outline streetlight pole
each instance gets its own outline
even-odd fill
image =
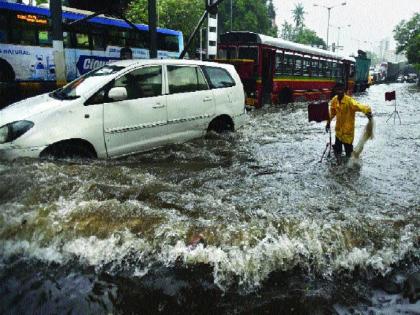
[[[330,19],[330,15],[331,9],[332,9],[339,6],[345,6],[346,4],[346,2],[342,2],[341,4],[333,6],[326,6],[318,4],[313,4],[313,6],[318,7],[322,7],[328,10],[327,28],[327,41],[326,39],[327,50],[329,50],[328,46],[329,44],[329,33]]]
[[[230,31],[234,30],[233,29],[233,0],[230,0]]]

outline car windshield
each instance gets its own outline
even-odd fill
[[[125,68],[121,66],[109,65],[105,65],[82,76],[71,82],[62,88],[56,90],[49,95],[52,97],[58,99],[65,100],[74,99],[78,98],[88,91],[95,87],[97,87],[100,82],[102,82],[104,77],[111,75]]]

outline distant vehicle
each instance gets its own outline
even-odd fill
[[[407,76],[401,75],[400,74],[397,78],[396,82],[399,83],[403,83],[407,81]]]
[[[369,59],[364,51],[360,50],[358,50],[358,56],[355,57],[356,62],[355,69],[356,74],[355,75],[355,81],[354,92],[362,92],[366,90],[369,86],[370,85],[369,72],[371,60]]]
[[[124,60],[107,65],[86,74],[54,92],[27,99],[9,106],[0,111],[0,158],[11,159],[18,157],[48,157],[113,158],[148,150],[170,143],[183,142],[203,135],[208,131],[233,131],[242,125],[246,117],[243,86],[238,75],[233,66],[207,62],[165,59],[167,60]]]
[[[407,76],[406,82],[407,81],[409,83],[415,83],[418,77],[416,73],[409,73]]]
[[[18,81],[35,88],[45,83],[55,81],[55,64],[52,45],[52,32],[49,8],[37,7],[0,1],[0,83]],[[63,31],[67,80],[70,81],[92,70],[110,62],[120,59],[120,51],[124,46],[129,46],[135,59],[145,59],[149,58],[148,26],[141,24],[136,25],[139,31],[134,30],[124,21],[100,15],[82,23],[69,27],[66,23],[83,18],[93,13],[92,12],[63,7]],[[158,28],[158,58],[177,58],[184,47],[182,33],[174,30]]]
[[[332,52],[276,38],[250,32],[238,32],[234,31],[220,35],[220,42],[218,46],[218,61],[235,65],[245,87],[247,105],[258,107],[262,106],[264,101],[276,103],[287,103],[297,100],[308,100],[329,99],[335,84],[339,82],[345,83],[349,91],[353,91],[354,86],[355,58],[345,57]]]
[[[378,83],[396,82],[398,75],[400,72],[400,64],[396,63],[388,62],[381,62],[379,70],[380,74],[378,79]]]

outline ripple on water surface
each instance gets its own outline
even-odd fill
[[[21,263],[22,259],[32,259],[61,266],[78,265],[119,276],[128,275],[141,278],[163,266],[178,267],[210,266],[214,285],[225,291],[237,287],[240,291],[251,292],[262,287],[274,273],[300,270],[304,274],[325,280],[362,270],[371,275],[388,275],[404,264],[419,258],[420,163],[419,92],[406,85],[396,86],[403,123],[398,125],[384,123],[393,109],[382,101],[384,91],[392,87],[374,86],[369,92],[355,97],[373,107],[376,122],[375,139],[367,143],[360,161],[352,166],[336,163],[332,158],[318,164],[327,139],[322,124],[307,123],[306,104],[297,104],[286,108],[270,107],[251,112],[246,126],[234,134],[208,137],[115,161],[98,161],[82,163],[21,160],[0,163],[0,266]],[[358,114],[356,134],[357,140],[367,120]],[[188,245],[198,234],[206,241],[196,246]]]

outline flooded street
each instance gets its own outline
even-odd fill
[[[247,124],[236,133],[197,140],[114,161],[72,162],[52,162],[23,159],[11,162],[0,161],[0,313],[172,313],[292,313],[303,314],[396,313],[420,314],[420,301],[412,305],[402,294],[402,286],[408,274],[420,271],[420,90],[413,84],[373,85],[366,93],[356,96],[357,100],[372,107],[376,124],[375,138],[367,143],[359,161],[353,165],[337,164],[333,157],[319,162],[329,136],[324,132],[325,123],[307,123],[307,104],[301,103],[286,107],[272,106],[250,112]],[[394,108],[384,100],[384,93],[395,89],[402,124],[385,123]],[[356,118],[356,143],[368,119],[359,113]]]

